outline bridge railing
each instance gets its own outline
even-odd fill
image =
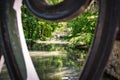
[[[14,80],[39,80],[39,79],[35,70],[26,45],[21,21],[21,12],[22,0],[1,0],[0,3],[0,69],[2,66],[5,58],[5,62],[7,66],[9,73],[11,79]],[[89,52],[89,55],[83,70],[80,76],[79,80],[100,80],[100,79],[102,75],[106,64],[110,55],[113,44],[113,41],[116,39],[120,40],[119,39],[120,17],[120,0],[99,0],[99,12],[97,24],[93,43]],[[92,0],[65,0],[62,2],[56,5],[48,5],[48,3],[44,0],[24,0],[25,3],[30,11],[36,16],[43,19],[51,21],[57,21],[55,22],[61,21],[65,21],[75,17],[76,16],[82,13],[87,7]],[[4,56],[4,59],[1,57]]]

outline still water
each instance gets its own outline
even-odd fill
[[[78,80],[79,77],[83,67],[86,55],[86,52],[83,50],[79,50],[71,47],[71,45],[67,44],[48,44],[42,43],[44,44],[34,44],[31,49],[30,52],[34,65],[41,80]]]
[[[37,72],[39,77],[40,77],[40,80],[78,80],[84,64],[86,56],[86,52],[83,50],[79,50],[72,47],[72,45],[66,44],[49,44],[43,43],[41,44],[35,44],[29,49],[30,53],[32,59]],[[9,78],[8,72],[5,65],[4,66],[1,73],[0,74],[0,80],[10,80],[10,76]]]

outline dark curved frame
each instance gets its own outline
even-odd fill
[[[33,65],[27,49],[26,45],[22,28],[20,12],[20,8],[22,1],[23,0],[1,0],[0,3],[0,59],[3,54],[6,62],[9,73],[12,80],[39,80],[39,79]],[[96,30],[94,39],[93,41],[93,45],[91,46],[91,50],[89,51],[89,55],[87,59],[86,63],[82,72],[80,76],[79,80],[100,80],[104,70],[104,68],[108,60],[113,44],[113,43],[116,38],[119,39],[119,33],[120,21],[119,23],[120,15],[120,0],[99,0],[99,18],[98,18]],[[30,11],[38,17],[48,20],[53,21],[64,21],[74,17],[75,16],[84,11],[84,10],[90,2],[92,0],[66,0],[61,3],[57,5],[51,6],[53,5],[49,5],[43,0],[24,0]],[[1,59],[0,62],[2,61]],[[117,34],[118,32],[118,36]]]
[[[25,0],[25,2],[31,12],[38,17],[48,20],[53,21],[65,21],[78,15],[86,8],[91,1],[92,0],[65,0],[62,2],[56,5],[52,5],[46,4],[48,3],[44,0]]]

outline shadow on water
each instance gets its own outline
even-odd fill
[[[44,43],[40,44],[34,44],[30,51],[30,52],[34,65],[41,80],[78,80],[80,73],[84,64],[85,59],[86,55],[86,52],[83,50],[79,51],[81,50],[75,49],[73,51],[73,49],[70,44],[47,44]]]

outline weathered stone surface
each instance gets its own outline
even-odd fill
[[[115,41],[112,51],[111,55],[107,64],[105,70],[106,73],[114,77],[119,80],[120,80],[120,41]]]

